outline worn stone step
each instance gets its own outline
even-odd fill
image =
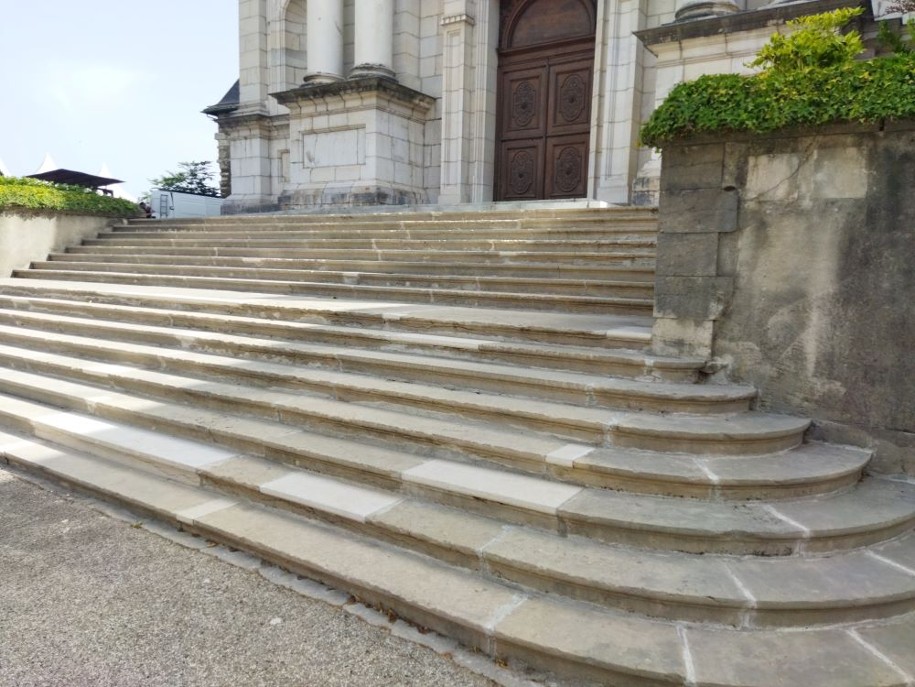
[[[494,408],[510,401],[509,394],[543,402],[542,411],[534,414],[547,422],[569,415],[591,424],[595,439],[600,439],[607,408],[662,412],[727,413],[746,411],[757,393],[747,385],[680,384],[610,377],[596,378],[587,374],[528,368],[383,351],[359,351],[354,345],[333,347],[291,342],[282,344],[269,340],[181,328],[106,322],[86,318],[0,309],[0,342],[34,350],[45,344],[48,351],[85,358],[117,361],[223,379],[258,380],[261,384],[320,389],[352,399],[363,390],[366,399],[395,401],[416,399],[419,404],[442,410],[489,405]],[[555,401],[575,405],[567,413]],[[239,358],[257,361],[239,368]]]
[[[368,272],[286,269],[251,267],[235,267],[151,264],[138,262],[130,265],[130,273],[174,275],[287,282],[345,284],[349,286],[401,286],[410,288],[538,294],[650,299],[653,293],[653,285],[643,282],[474,276],[454,276],[395,273],[380,274]],[[29,269],[34,270],[106,272],[125,272],[124,263],[54,260],[32,262]]]
[[[242,498],[303,513],[477,571],[486,576],[513,581],[535,589],[666,619],[711,621],[745,627],[815,624],[877,618],[909,611],[915,606],[915,573],[905,573],[903,561],[915,556],[915,535],[863,552],[852,552],[831,557],[758,559],[659,553],[616,546],[514,526],[430,504],[405,495],[355,485],[208,446],[71,413],[36,409],[34,423],[35,436],[74,450],[156,470],[160,474],[192,484],[207,484],[226,490],[227,498]]]
[[[0,369],[0,380],[9,393],[33,401],[200,441],[212,442],[221,447],[415,495],[429,501],[520,524],[643,548],[704,553],[783,555],[835,551],[881,542],[909,530],[915,520],[915,487],[907,483],[870,480],[847,492],[801,500],[741,503],[715,502],[627,493],[559,483],[544,478],[416,454],[403,454],[401,449],[372,447],[338,436],[321,436],[274,420],[236,417],[197,405],[181,405],[29,373]],[[13,431],[33,431],[28,412],[9,400],[0,405],[0,416]],[[543,462],[564,446],[526,440],[517,450],[540,451]]]
[[[163,231],[139,233],[101,232],[93,239],[87,239],[83,245],[155,246],[160,245],[182,246],[247,247],[284,247],[304,249],[334,250],[411,251],[419,253],[446,251],[531,253],[536,252],[558,253],[567,252],[607,252],[620,251],[638,254],[653,254],[657,243],[653,236],[632,237],[622,236],[580,239],[576,238],[504,237],[490,235],[485,237],[410,238],[390,237],[363,237],[353,236],[332,238],[303,235],[295,231],[273,231],[257,230],[249,232],[169,232]]]
[[[512,308],[523,310],[567,311],[584,313],[595,312],[638,315],[652,313],[654,300],[641,298],[555,295],[550,294],[472,291],[453,289],[413,288],[402,286],[381,286],[296,282],[273,280],[246,279],[157,274],[143,274],[135,272],[104,272],[43,269],[39,270],[14,270],[12,277],[99,282],[118,284],[189,287],[193,288],[244,291],[285,295],[308,294],[321,297],[375,300],[391,300],[396,302],[450,304],[479,307]]]
[[[426,252],[400,251],[332,250],[300,249],[293,247],[190,246],[150,245],[138,250],[138,246],[111,245],[107,242],[98,242],[98,245],[89,243],[68,248],[68,252],[125,255],[143,254],[193,256],[222,256],[325,260],[353,260],[383,262],[421,262],[447,264],[473,264],[478,269],[490,266],[559,264],[569,266],[589,265],[622,266],[650,269],[654,267],[654,251],[637,253],[617,251],[609,252],[520,252],[506,251],[499,253],[488,252],[444,251]]]
[[[77,346],[72,351],[66,342],[49,344],[49,350],[70,351],[78,360],[60,359],[46,351],[34,352],[17,347],[0,346],[0,360],[12,367],[127,388],[135,386],[147,390],[141,380],[161,381],[161,375],[142,375],[133,368],[121,368],[109,362],[118,360],[186,374],[198,378],[210,368],[211,378],[223,382],[252,383],[262,374],[260,384],[318,391],[331,398],[363,401],[384,399],[403,408],[436,409],[441,413],[462,413],[469,417],[491,421],[498,420],[512,426],[528,426],[540,432],[550,429],[557,436],[600,443],[604,439],[606,411],[521,400],[412,384],[400,384],[382,379],[270,365],[246,366],[239,372],[237,360],[175,353],[172,361],[155,348],[148,352],[124,349],[122,344]],[[871,454],[866,451],[836,447],[820,450],[816,444],[801,447],[791,453],[769,456],[763,461],[756,456],[703,457],[560,443],[542,460],[513,462],[513,466],[539,474],[544,472],[569,482],[648,493],[730,499],[782,498],[828,492],[856,483]],[[20,347],[38,349],[44,334],[36,331],[31,337],[18,337]],[[93,358],[110,361],[102,368],[81,362]],[[15,339],[18,330],[4,332],[5,339]],[[167,387],[157,393],[168,395]]]
[[[13,278],[0,279],[0,293],[13,296],[52,298],[116,305],[189,311],[199,313],[262,318],[269,327],[269,320],[379,328],[435,335],[472,336],[490,340],[563,345],[582,347],[643,349],[650,344],[652,318],[643,316],[469,308],[457,306],[368,301],[342,301],[304,296],[247,293],[232,291],[93,282],[41,280],[36,278],[26,280]],[[684,359],[683,368],[697,367],[697,359]],[[671,370],[677,367],[676,359],[668,358]]]
[[[87,332],[123,340],[169,345],[175,338],[170,329],[183,330],[180,345],[189,349],[255,359],[280,360],[295,364],[320,364],[347,369],[346,361],[354,357],[362,371],[371,371],[373,361],[378,361],[378,369],[402,379],[430,378],[436,368],[432,361],[416,359],[416,355],[482,362],[498,362],[500,366],[468,367],[464,377],[474,377],[498,392],[516,386],[515,393],[524,393],[532,384],[537,387],[541,369],[585,372],[594,377],[635,377],[642,381],[694,382],[705,360],[656,356],[633,350],[602,350],[594,348],[490,340],[465,336],[448,336],[284,321],[173,310],[162,307],[138,307],[101,304],[87,301],[0,295],[0,320],[7,324],[63,332]],[[566,392],[570,376],[546,376],[549,398],[581,400],[581,391]],[[446,380],[461,376],[463,366],[451,362]],[[383,351],[382,355],[361,356],[359,350]],[[503,363],[525,369],[505,372]],[[149,326],[163,330],[147,336]],[[420,365],[416,374],[409,373],[413,365]],[[588,403],[601,404],[599,398]],[[473,370],[482,370],[483,378]]]
[[[906,647],[915,627],[915,616],[905,615],[891,621],[858,623],[840,627],[745,630],[656,620],[524,590],[388,546],[382,546],[335,528],[261,506],[230,500],[211,490],[179,484],[87,456],[4,438],[0,445],[7,461],[180,526],[199,535],[248,550],[277,565],[353,593],[366,602],[387,608],[409,620],[444,633],[502,659],[514,659],[570,677],[585,678],[603,683],[652,685],[693,684],[748,687],[806,685],[811,687],[896,686],[907,682],[914,663]],[[747,656],[746,660],[734,661],[733,656]]]
[[[474,277],[481,274],[480,266],[472,263],[454,264],[419,261],[403,262],[368,260],[314,260],[288,258],[162,255],[145,252],[141,254],[126,253],[122,254],[82,252],[71,249],[64,253],[51,253],[48,260],[68,262],[105,262],[111,264],[143,264],[236,267],[294,270],[317,272],[326,271],[343,273],[352,272],[379,274],[391,274]],[[491,265],[486,266],[485,277],[528,279],[558,279],[562,280],[632,282],[653,288],[654,272],[652,268],[633,266],[595,265],[563,265],[554,263]]]
[[[248,381],[267,374],[267,364],[237,366],[234,379],[187,380],[181,373],[193,375],[197,366],[213,363],[193,353],[169,356],[154,350],[148,352],[123,346],[110,346],[111,360],[177,368],[172,375],[115,366],[107,368],[106,377],[118,386],[171,399],[214,407],[236,407],[238,411],[261,416],[276,416],[332,431],[364,434],[385,442],[404,442],[440,450],[455,448],[480,458],[495,460],[537,472],[543,470],[541,446],[553,446],[547,453],[561,447],[561,442],[546,438],[551,428],[556,436],[590,440],[599,445],[634,446],[628,431],[634,426],[643,431],[644,443],[663,447],[668,436],[678,452],[744,455],[760,455],[800,445],[809,421],[782,416],[751,413],[717,416],[676,415],[658,416],[653,426],[645,413],[562,407],[524,399],[477,398],[453,393],[453,401],[465,403],[464,411],[473,416],[466,421],[436,412],[419,412],[406,398],[380,405],[334,400],[367,393],[335,386],[333,395],[305,396],[306,375],[293,393],[274,386],[249,388],[238,385],[245,378],[244,367],[253,369]],[[92,374],[93,367],[84,367],[80,360],[20,347],[0,346],[5,365],[69,376]],[[424,394],[427,404],[449,393],[428,388]],[[538,427],[520,436],[512,424]],[[403,391],[415,398],[424,392],[416,389]],[[498,425],[511,417],[504,430]],[[653,434],[646,432],[651,425],[656,428]],[[232,360],[222,361],[230,369]]]

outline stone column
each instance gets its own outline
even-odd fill
[[[355,0],[355,45],[354,66],[350,74],[351,78],[375,76],[394,78],[393,62],[394,0]]]
[[[306,26],[308,74],[305,78],[305,83],[314,84],[335,82],[343,79],[343,0],[307,0],[307,22]]]

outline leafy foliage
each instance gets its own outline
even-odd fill
[[[910,53],[915,52],[915,20],[911,20],[905,25],[908,35],[908,43],[897,33],[890,28],[887,21],[881,21],[879,24],[877,39],[881,45],[895,53]],[[913,0],[913,11],[915,11],[915,0]]]
[[[74,214],[117,217],[133,217],[138,215],[137,206],[132,202],[98,194],[84,187],[51,183],[30,178],[0,177],[0,210],[44,210]]]
[[[676,86],[641,129],[642,144],[659,148],[674,138],[705,132],[740,131],[762,133],[789,126],[812,126],[838,122],[872,122],[888,119],[915,118],[915,53],[902,53],[864,62],[854,60],[861,39],[846,41],[834,31],[830,36],[820,33],[828,26],[836,26],[838,18],[822,22],[806,16],[807,26],[831,47],[815,46],[810,33],[789,45],[774,37],[766,47],[776,44],[776,49],[760,51],[756,64],[768,64],[768,69],[752,77],[730,74],[710,75]],[[802,28],[787,38],[796,37],[807,29]]]
[[[863,50],[863,45],[859,32],[853,31],[843,34],[839,30],[864,11],[862,7],[837,9],[831,12],[801,17],[787,22],[788,26],[797,29],[789,34],[774,34],[749,66],[762,68],[767,72],[786,72],[831,67],[852,62]]]
[[[164,190],[197,194],[201,195],[218,197],[220,193],[218,189],[210,184],[215,174],[210,169],[211,162],[207,161],[179,162],[180,171],[176,172],[171,171],[160,177],[149,180],[155,187]]]

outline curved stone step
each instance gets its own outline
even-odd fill
[[[138,262],[130,265],[132,273],[145,274],[179,275],[191,277],[207,277],[246,280],[341,284],[352,286],[402,286],[412,288],[458,290],[477,292],[494,292],[615,297],[628,298],[652,298],[653,285],[643,282],[474,276],[455,276],[396,273],[380,274],[368,272],[286,269],[251,267],[232,267],[150,264]],[[107,272],[122,272],[126,269],[122,263],[53,260],[32,263],[29,270]]]
[[[114,459],[129,465],[141,464],[191,484],[205,483],[225,490],[228,498],[240,497],[331,521],[357,533],[372,536],[496,578],[567,597],[672,620],[710,621],[744,627],[782,626],[857,621],[905,613],[915,608],[915,571],[907,572],[903,562],[915,556],[915,533],[875,548],[827,557],[760,559],[662,553],[614,546],[517,527],[377,489],[363,487],[195,443],[77,415],[53,411],[38,420],[35,430],[60,446]],[[7,456],[27,463],[30,449],[26,442],[0,435],[0,453],[7,442]]]
[[[365,326],[435,335],[477,336],[489,340],[508,340],[600,348],[615,347],[634,349],[644,348],[650,343],[652,318],[643,316],[483,309],[456,306],[370,301],[342,301],[304,296],[249,293],[223,290],[39,279],[33,274],[33,279],[0,278],[0,289],[5,295],[81,300],[104,304],[176,310],[264,319],[266,327],[273,320],[361,327]],[[696,359],[687,359],[682,367],[696,367]],[[676,365],[673,358],[668,358],[672,370]]]
[[[216,444],[224,448],[250,453],[410,494],[432,501],[512,522],[588,537],[596,540],[653,549],[699,553],[783,555],[844,550],[883,541],[909,530],[915,521],[915,486],[905,483],[870,480],[852,490],[828,496],[771,503],[726,503],[632,494],[552,482],[547,479],[438,458],[404,454],[399,450],[369,447],[350,440],[319,435],[267,420],[236,417],[197,406],[176,405],[62,380],[0,369],[0,379],[10,393],[41,403],[92,414],[104,420],[122,422]],[[39,432],[27,406],[9,400],[0,406],[0,415],[15,431]]]
[[[624,432],[629,425],[642,424],[643,414],[563,407],[519,399],[488,399],[471,394],[405,388],[403,400],[396,401],[396,385],[388,385],[389,403],[377,407],[336,399],[369,394],[375,402],[382,382],[373,382],[376,392],[360,392],[354,384],[347,390],[337,386],[332,397],[304,392],[306,378],[317,379],[319,374],[301,375],[301,387],[287,392],[276,386],[248,388],[240,386],[243,380],[254,381],[270,364],[239,364],[227,359],[223,369],[234,369],[235,380],[187,378],[174,372],[166,373],[108,364],[106,379],[124,389],[216,407],[235,407],[249,415],[281,417],[316,428],[370,436],[389,442],[404,442],[419,447],[468,451],[472,456],[516,466],[529,471],[543,472],[545,455],[563,447],[568,440],[557,438],[574,434],[600,445],[614,445],[619,427]],[[782,450],[793,427],[793,445],[799,445],[808,422],[782,416],[751,414],[713,418],[681,415],[676,420],[690,428],[690,440],[709,446],[713,437],[721,437],[714,454],[763,453],[767,441],[778,447],[769,452]],[[0,345],[5,365],[83,379],[95,377],[94,367],[76,359]],[[415,401],[424,397],[428,405],[438,398],[440,407],[446,407],[449,396],[462,405],[468,414],[485,419],[477,422],[431,412],[417,413]],[[147,355],[125,345],[108,347],[111,358],[122,361],[138,354],[148,363],[164,363],[168,355],[153,348]],[[192,376],[196,367],[212,363],[203,356],[187,353],[170,355],[172,366],[177,359]],[[516,424],[540,426],[539,432],[500,427],[509,416]],[[402,411],[396,405],[408,402],[407,395],[415,399]],[[292,372],[282,369],[287,379],[293,378]]]
[[[369,603],[388,608],[407,619],[449,635],[502,659],[516,659],[569,676],[606,682],[649,685],[698,684],[743,687],[805,684],[811,687],[894,686],[908,683],[913,661],[905,647],[915,628],[915,615],[902,616],[894,621],[841,627],[737,630],[729,628],[648,619],[639,615],[608,610],[553,595],[537,595],[391,547],[385,547],[331,527],[257,505],[239,503],[204,488],[178,484],[93,458],[40,446],[23,458],[13,460],[42,474],[180,526],[192,532],[250,551],[284,568],[348,591]]]
[[[653,301],[649,299],[614,297],[554,295],[550,294],[471,291],[447,289],[372,286],[248,279],[140,273],[76,271],[44,269],[40,270],[13,270],[14,278],[26,278],[99,282],[117,284],[188,287],[198,289],[234,290],[285,295],[310,295],[331,298],[386,300],[410,303],[456,304],[465,306],[575,312],[594,312],[639,315],[652,313]]]
[[[268,340],[171,327],[99,322],[93,319],[0,310],[0,339],[8,344],[34,348],[46,345],[50,351],[93,359],[121,360],[155,369],[169,369],[226,380],[235,378],[248,381],[261,377],[262,384],[323,390],[355,401],[364,390],[364,400],[397,402],[398,398],[432,410],[488,408],[509,415],[510,394],[547,403],[528,403],[532,419],[546,421],[566,417],[565,424],[574,427],[576,418],[589,425],[595,441],[603,440],[604,426],[611,417],[602,408],[658,412],[727,413],[746,411],[757,393],[746,385],[697,385],[593,376],[579,373],[512,367],[486,362],[461,361],[408,354],[356,350],[354,345],[334,347],[289,342],[281,345]],[[258,361],[238,368],[239,358]],[[554,401],[578,405],[566,411]],[[385,380],[355,373],[383,374]]]

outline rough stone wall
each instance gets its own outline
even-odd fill
[[[827,439],[878,448],[875,470],[915,474],[915,196],[915,121],[878,127],[841,126],[817,133],[789,132],[763,137],[694,142],[665,149],[661,185],[661,230],[659,242],[655,336],[657,351],[705,355],[725,365],[730,378],[753,383],[760,389],[760,407],[814,418],[814,434]]]
[[[83,239],[92,238],[116,221],[109,218],[71,215],[50,215],[41,212],[0,212],[0,277],[9,277],[14,269],[26,268],[34,261],[45,260],[49,253],[62,250],[68,246],[80,243]]]

